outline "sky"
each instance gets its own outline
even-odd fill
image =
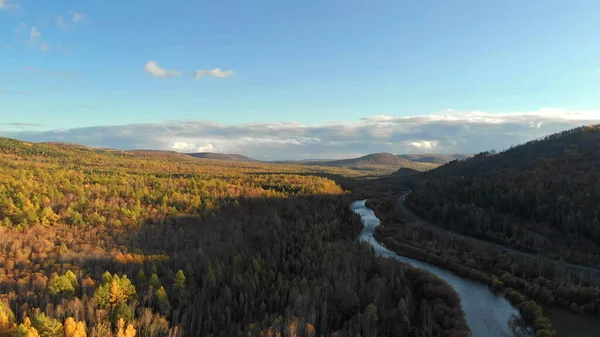
[[[121,149],[150,148],[192,152],[239,152],[262,159],[341,158],[376,152],[409,153],[473,153],[492,149],[499,150],[553,132],[585,124],[600,123],[600,0],[417,1],[389,0],[222,1],[0,0],[0,136],[36,141],[61,141]]]

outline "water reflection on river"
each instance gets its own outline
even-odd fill
[[[398,255],[379,244],[373,236],[374,228],[381,223],[370,208],[365,207],[366,199],[352,203],[352,209],[360,215],[364,224],[364,228],[360,235],[360,240],[371,243],[378,254],[388,257],[393,257],[398,260],[408,263],[418,268],[425,269],[433,273],[451,285],[460,296],[462,307],[466,314],[467,322],[473,333],[473,337],[511,337],[515,335],[508,325],[508,321],[515,316],[520,316],[519,312],[505,299],[492,293],[487,286],[462,278],[447,270],[422,262],[413,259]]]

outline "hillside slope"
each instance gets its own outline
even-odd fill
[[[561,258],[574,263],[600,266],[600,152],[600,127],[590,126],[566,131],[518,146],[498,154],[485,152],[468,159],[449,163],[437,169],[411,178],[410,184],[415,193],[406,200],[408,207],[428,220],[456,231],[491,241],[501,242],[522,250],[544,254],[557,259]]]
[[[412,161],[417,162],[421,162],[428,163],[437,164],[441,165],[457,159],[460,160],[469,157],[469,155],[461,154],[399,154],[398,157]]]
[[[390,153],[374,153],[362,157],[349,159],[338,160],[316,161],[304,163],[306,165],[331,166],[336,167],[342,167],[354,169],[379,171],[386,171],[387,173],[391,173],[401,168],[408,168],[419,171],[425,171],[437,167],[438,165],[429,163],[415,162],[397,156]]]
[[[211,153],[213,152],[202,152],[198,153],[188,153],[187,155],[198,158],[207,159],[212,159],[229,161],[250,162],[258,162],[258,160],[245,156],[237,154]]]
[[[398,177],[402,177],[417,174],[421,172],[419,171],[408,168],[401,168],[391,174],[391,176]]]

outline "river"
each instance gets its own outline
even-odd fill
[[[374,248],[375,252],[385,257],[392,257],[400,261],[405,262],[415,267],[427,270],[444,280],[453,287],[460,296],[462,308],[466,314],[466,319],[474,337],[513,337],[514,334],[508,325],[508,321],[515,316],[521,315],[506,299],[491,292],[487,286],[462,278],[447,270],[423,262],[399,255],[382,246],[373,236],[375,228],[381,223],[372,210],[365,206],[366,199],[352,203],[352,209],[361,216],[364,227],[358,239],[370,243]]]

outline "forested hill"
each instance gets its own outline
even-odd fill
[[[415,170],[422,171],[434,168],[439,165],[436,164],[420,162],[416,162],[396,156],[390,153],[374,153],[362,157],[349,159],[336,160],[318,161],[308,162],[303,164],[310,165],[341,167],[363,170],[367,169],[376,170],[383,170],[391,173],[401,168],[409,168]]]
[[[462,154],[399,154],[398,157],[399,157],[416,162],[421,162],[437,164],[441,165],[449,162],[455,160],[465,159],[470,156]]]
[[[119,151],[64,144],[34,144],[2,138],[0,142],[0,336],[96,337],[313,336],[469,336],[457,292],[431,274],[375,255],[370,247],[355,240],[362,227],[359,217],[350,210],[350,197],[334,181],[310,174],[316,168],[294,165],[231,162],[199,159],[187,155],[161,151]]]
[[[600,161],[600,126],[586,126],[556,134],[515,147],[498,154],[486,152],[464,160],[451,162],[439,168],[410,179],[414,192],[407,200],[408,207],[427,219],[452,229],[491,241],[501,242],[524,250],[541,253],[557,259],[561,258],[579,264],[600,266]]]
[[[391,174],[392,176],[396,176],[398,177],[412,175],[420,173],[421,172],[413,169],[405,168],[401,168]]]
[[[237,154],[225,154],[221,153],[203,152],[198,153],[189,153],[190,156],[198,158],[211,159],[224,160],[231,161],[254,162],[258,162],[258,160],[245,156]]]
[[[37,156],[58,158],[63,157],[72,157],[83,153],[112,154],[125,155],[124,151],[120,151],[108,149],[95,149],[75,144],[57,143],[31,143],[8,138],[0,137],[0,153],[4,156],[25,156],[33,158]]]

